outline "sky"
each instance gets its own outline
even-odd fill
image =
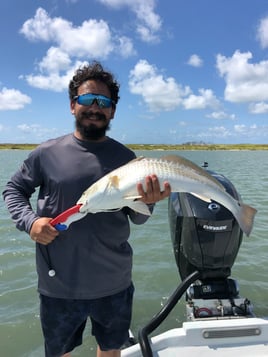
[[[37,143],[72,132],[74,128],[74,119],[70,112],[68,93],[68,84],[76,69],[88,62],[96,60],[113,73],[120,84],[120,100],[108,135],[125,144],[169,144],[173,145],[191,142],[230,144],[248,143],[257,144],[268,143],[268,0],[27,0],[0,1],[0,143]]]

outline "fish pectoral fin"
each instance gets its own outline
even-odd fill
[[[201,200],[209,203],[212,202],[211,199],[205,196],[200,195],[192,192],[190,192],[192,195]]]
[[[128,207],[135,211],[135,212],[140,213],[144,215],[151,216],[151,213],[147,205],[141,201],[137,200],[138,201],[132,201],[132,202],[128,204]]]
[[[124,198],[127,202],[126,205],[136,212],[140,213],[144,215],[150,216],[151,214],[151,213],[147,205],[143,202],[139,200],[143,196],[135,194],[137,195],[125,195]]]
[[[139,199],[143,197],[140,195],[125,195],[123,198],[127,200],[133,200],[134,201]]]
[[[112,176],[109,179],[109,183],[108,185],[113,187],[117,189],[119,188],[119,184],[120,180],[118,176],[116,175]]]
[[[121,210],[123,208],[115,208],[107,209],[109,208],[105,209],[101,209],[97,211],[100,212],[117,212]]]

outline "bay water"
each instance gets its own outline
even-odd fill
[[[255,224],[250,237],[244,236],[237,259],[232,269],[232,277],[238,281],[240,288],[240,295],[249,299],[254,307],[254,311],[257,316],[268,316],[268,178],[268,151],[262,151],[136,151],[137,155],[156,157],[172,154],[181,155],[200,165],[207,161],[210,169],[224,175],[233,183],[245,202],[258,210],[255,220]],[[11,220],[1,196],[0,201],[0,344],[2,357],[44,357],[42,335],[39,318],[39,299],[36,291],[37,279],[35,269],[35,249],[34,244],[26,233],[18,231]],[[136,288],[133,308],[132,331],[136,336],[140,327],[147,323],[161,308],[180,282],[178,271],[175,263],[168,224],[167,199],[156,205],[154,213],[147,223],[141,226],[131,226],[131,242],[134,252],[133,280]],[[1,193],[7,181],[20,165],[22,161],[30,152],[26,150],[0,150],[0,187]],[[158,333],[169,328],[179,327],[186,318],[184,301],[181,301],[166,320],[154,333]],[[95,357],[96,344],[90,333],[91,326],[88,322],[84,335],[84,343],[73,352],[71,356],[84,357]]]

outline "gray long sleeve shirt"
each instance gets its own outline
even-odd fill
[[[47,246],[36,244],[36,258],[38,278],[38,291],[42,294],[52,297],[74,299],[91,299],[114,294],[128,287],[131,281],[132,261],[132,250],[128,242],[130,232],[129,218],[136,224],[143,224],[149,217],[134,212],[126,207],[116,212],[89,214],[82,219],[71,224],[68,230],[61,232],[57,238]],[[65,136],[45,142],[36,148],[23,163],[22,167],[15,174],[7,184],[3,196],[13,219],[18,229],[29,232],[34,221],[39,217],[55,217],[60,213],[73,206],[88,187],[102,176],[133,159],[135,155],[132,151],[116,141],[110,138],[103,142],[95,143],[80,141],[72,133]],[[39,188],[36,211],[31,208],[30,199],[36,188]],[[48,275],[49,269],[54,269],[56,274],[53,278]]]

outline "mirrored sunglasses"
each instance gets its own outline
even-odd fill
[[[105,96],[97,94],[87,93],[88,94],[79,95],[74,97],[73,99],[77,101],[78,104],[86,106],[90,106],[93,105],[94,102],[96,102],[99,108],[107,108],[111,107],[114,102],[113,100]]]

